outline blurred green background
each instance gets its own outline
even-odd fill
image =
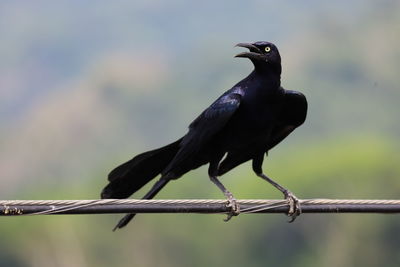
[[[274,150],[264,164],[265,172],[302,198],[400,198],[399,106],[400,98],[400,1],[394,1],[237,1],[183,1],[141,0],[135,1],[28,0],[22,1],[0,1],[0,199],[97,199],[111,169],[136,154],[171,142],[184,134],[189,123],[218,96],[248,74],[253,67],[248,60],[232,58],[243,49],[234,48],[235,43],[264,40],[274,42],[280,49],[283,67],[282,84],[285,88],[302,91],[310,101],[307,122]],[[224,224],[222,215],[176,215],[140,215],[126,228],[114,233],[110,231],[120,216],[114,215],[51,216],[0,218],[0,266],[328,266],[400,266],[400,218],[396,215],[343,214],[339,215],[303,215],[290,225],[284,215],[242,215]],[[220,192],[208,179],[203,167],[168,185],[157,198],[222,198]],[[223,176],[222,181],[239,198],[282,198],[279,193],[253,174],[248,163]],[[133,196],[140,198],[147,188]]]

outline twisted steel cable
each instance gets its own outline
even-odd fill
[[[223,199],[155,199],[151,200],[133,199],[103,199],[101,200],[0,200],[0,216],[40,215],[61,214],[90,214],[123,213],[226,213],[231,210],[227,205],[227,200]],[[353,199],[302,199],[300,202],[302,213],[347,213],[351,212],[358,213],[400,213],[400,200],[375,200]],[[241,208],[241,213],[287,213],[289,208],[289,202],[285,200],[242,199],[237,201]]]

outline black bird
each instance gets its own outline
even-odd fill
[[[113,169],[108,177],[109,183],[103,190],[101,194],[101,198],[127,198],[161,173],[161,177],[142,199],[151,199],[171,180],[177,179],[189,171],[209,163],[208,174],[211,181],[217,185],[227,198],[232,211],[228,218],[239,213],[239,208],[234,197],[217,178],[237,166],[252,159],[252,167],[256,175],[266,180],[282,192],[290,204],[289,214],[293,219],[301,212],[298,200],[290,191],[284,188],[265,175],[262,170],[262,165],[265,154],[280,142],[305,121],[307,110],[307,102],[305,96],[299,92],[287,90],[281,87],[281,58],[277,47],[270,42],[261,41],[253,43],[240,43],[235,46],[248,48],[250,52],[242,52],[234,57],[249,58],[254,65],[254,70],[245,78],[227,91],[206,109],[190,124],[188,133],[175,142],[161,148],[140,154],[129,161]],[[136,214],[128,214],[118,222],[114,229],[123,228]]]

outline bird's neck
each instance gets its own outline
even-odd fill
[[[281,75],[281,65],[273,66],[269,65],[267,66],[263,65],[265,66],[255,66],[255,68],[252,74],[259,79],[259,80],[268,82],[269,84],[273,83],[276,87],[280,87]]]
[[[280,62],[272,63],[260,62],[256,61],[255,63],[253,60],[253,62],[255,69],[256,72],[267,74],[265,73],[273,73],[278,76],[280,77],[282,70],[282,68]]]

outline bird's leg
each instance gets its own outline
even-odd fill
[[[290,218],[292,219],[288,222],[293,222],[301,213],[301,207],[299,201],[299,199],[291,192],[280,185],[264,174],[262,173],[257,173],[257,175],[271,184],[283,193],[285,198],[289,201],[289,207],[288,216],[292,217]]]
[[[240,211],[240,207],[236,200],[231,192],[227,190],[223,184],[218,180],[217,176],[211,176],[210,174],[210,179],[223,193],[226,197],[228,201],[228,203],[227,207],[231,207],[231,211],[228,215],[226,219],[224,219],[224,221],[228,221],[234,216],[235,216],[239,215]]]

